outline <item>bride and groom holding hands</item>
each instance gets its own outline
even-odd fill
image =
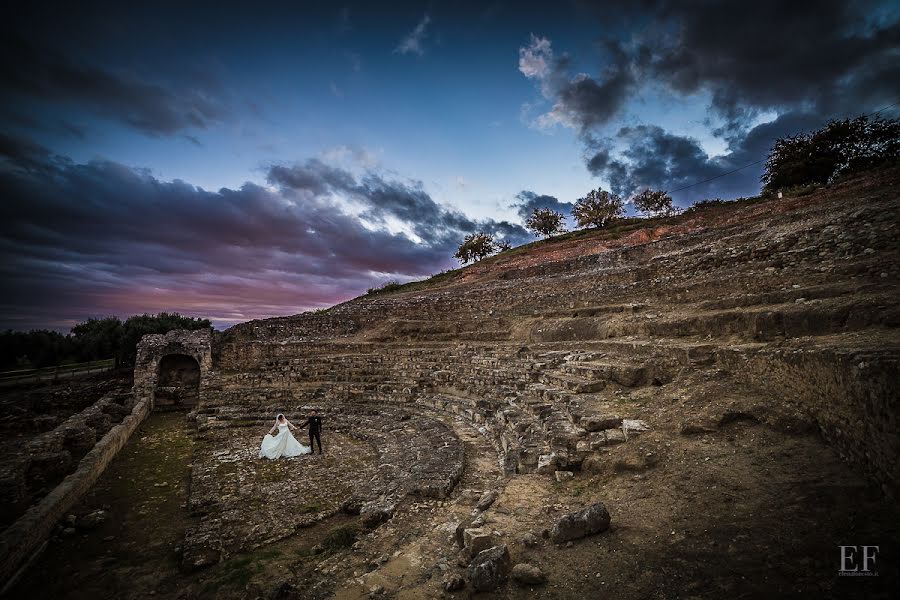
[[[279,413],[276,418],[275,424],[263,439],[259,454],[260,458],[276,459],[282,457],[293,457],[313,453],[315,448],[314,443],[318,443],[319,453],[323,454],[320,436],[322,429],[322,420],[313,409],[304,423],[298,427],[289,422],[283,414]],[[306,446],[300,443],[294,438],[292,431],[309,426],[309,435],[310,445]]]

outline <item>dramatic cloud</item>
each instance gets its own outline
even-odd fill
[[[424,42],[427,36],[427,29],[431,21],[430,16],[426,13],[415,27],[399,44],[394,51],[400,54],[414,54],[418,56],[423,56],[425,51],[424,46]]]
[[[538,82],[543,96],[553,104],[550,111],[539,116],[535,123],[541,128],[561,124],[585,133],[593,126],[605,124],[619,112],[635,83],[631,67],[626,60],[614,60],[603,71],[598,80],[582,72],[573,76],[569,74],[570,60],[567,56],[555,57],[550,40],[532,35],[530,45],[519,49],[519,70],[525,76]],[[622,58],[623,52],[614,44],[609,44],[607,48],[612,55]]]
[[[4,83],[4,98],[1,102],[5,112],[14,113],[21,107],[39,101],[52,105],[59,104],[75,105],[103,117],[109,117],[150,136],[168,136],[190,129],[205,129],[225,119],[228,112],[218,97],[219,91],[214,83],[207,78],[197,79],[189,86],[171,88],[159,83],[142,80],[129,73],[119,73],[76,62],[48,48],[38,48],[13,35],[6,35],[0,43],[3,55],[7,57],[0,67],[0,78]]]
[[[713,108],[730,122],[740,122],[757,109],[787,110],[802,106],[825,115],[846,112],[864,112],[896,99],[900,77],[900,23],[897,12],[870,2],[852,2],[845,0],[825,0],[786,2],[770,0],[749,3],[732,0],[723,2],[704,2],[702,7],[694,4],[659,3],[657,26],[645,33],[642,40],[652,54],[651,67],[654,76],[668,82],[678,92],[688,94],[703,90],[711,94]],[[673,24],[677,33],[666,37],[662,29]]]
[[[429,275],[454,265],[451,256],[464,234],[477,230],[491,231],[519,243],[530,238],[522,227],[504,222],[476,221],[434,202],[418,183],[389,180],[374,172],[360,178],[315,159],[295,166],[273,166],[268,173],[269,188],[249,183],[239,188],[207,191],[182,181],[163,182],[146,173],[106,160],[77,165],[27,141],[0,137],[0,188],[6,191],[0,212],[0,270],[9,292],[0,303],[4,327],[56,326],[63,328],[89,316],[172,310],[211,318],[220,326],[257,317],[289,314],[342,301],[390,277],[405,280]],[[384,226],[389,219],[412,231],[418,240]],[[359,215],[342,208],[348,202],[362,207]]]
[[[553,106],[535,121],[541,127],[560,125],[573,129],[584,144],[588,171],[607,180],[615,192],[626,194],[645,186],[676,189],[762,159],[777,137],[820,127],[831,117],[856,116],[895,102],[900,96],[900,12],[877,3],[840,0],[785,2],[770,0],[748,3],[736,0],[684,3],[653,0],[647,2],[585,7],[609,26],[609,37],[598,41],[599,76],[569,75],[571,57],[555,57],[550,39],[532,36],[530,44],[519,49],[519,72],[537,83],[542,94]],[[626,114],[632,100],[651,89],[675,102],[709,101],[710,133],[726,142],[729,150],[721,156],[709,157],[697,139],[665,131],[656,124],[635,124],[609,131],[613,118],[621,116],[634,123],[634,117]],[[750,194],[758,190],[761,165],[695,188],[691,193]],[[778,115],[774,122],[756,126],[761,116]]]
[[[815,126],[818,122],[816,115],[802,114],[785,114],[772,122],[757,126],[742,138],[740,144],[723,156],[710,157],[695,139],[670,133],[657,126],[640,125],[620,128],[613,138],[594,142],[586,166],[595,175],[608,181],[612,191],[626,197],[644,188],[659,188],[672,191],[690,185],[692,189],[674,194],[674,199],[684,205],[696,199],[707,197],[721,197],[730,198],[749,193],[758,189],[762,163],[724,177],[719,176],[759,160],[767,151],[773,139]],[[612,152],[614,146],[625,147],[618,155]],[[697,180],[714,179],[695,186]]]

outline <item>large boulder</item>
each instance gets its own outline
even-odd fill
[[[469,575],[473,588],[477,591],[488,591],[495,590],[506,581],[511,569],[511,560],[508,549],[504,543],[479,552],[471,562],[469,568]]]
[[[605,531],[610,525],[610,516],[605,506],[601,501],[584,509],[565,515],[556,523],[551,532],[551,540],[555,543],[562,543]]]

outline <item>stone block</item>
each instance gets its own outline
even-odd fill
[[[574,473],[571,471],[555,471],[555,477],[557,482],[563,482],[571,479],[574,477]]]
[[[579,425],[588,432],[594,432],[616,428],[620,427],[622,423],[622,418],[614,415],[591,415],[583,417],[579,422]]]
[[[540,474],[550,474],[556,471],[558,464],[558,456],[554,453],[540,455],[538,459],[536,472]]]

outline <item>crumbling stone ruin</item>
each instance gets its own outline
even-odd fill
[[[690,575],[702,565],[751,563],[821,545],[819,519],[832,518],[843,496],[878,490],[872,506],[887,507],[900,491],[900,442],[897,405],[900,256],[900,172],[894,170],[808,195],[714,207],[619,239],[596,234],[539,244],[526,252],[510,251],[437,281],[350,301],[325,311],[244,323],[220,333],[197,331],[145,337],[139,347],[134,386],[135,401],[188,410],[195,438],[187,508],[194,520],[178,550],[183,570],[201,574],[240,556],[299,539],[295,569],[279,576],[273,598],[388,597],[405,590],[409,597],[524,588],[548,590],[546,597],[580,597],[615,587],[621,597],[650,597],[662,585],[689,593],[726,595],[734,584],[729,568]],[[310,407],[324,415],[326,456],[267,462],[257,458],[258,443],[278,411],[299,424]],[[751,592],[819,589],[817,570],[797,570],[775,582],[749,577],[741,585]],[[818,485],[840,490],[826,498]],[[684,577],[666,570],[673,560]]]
[[[884,494],[896,497],[900,472],[896,384],[898,380],[898,197],[880,180],[855,188],[852,202],[837,188],[814,197],[774,200],[733,210],[722,223],[684,222],[680,233],[647,230],[645,239],[610,247],[589,237],[474,266],[448,284],[347,302],[328,311],[240,324],[214,339],[211,358],[197,359],[204,367],[196,422],[213,456],[225,444],[210,433],[251,421],[265,424],[278,410],[299,418],[307,405],[325,412],[331,430],[368,446],[375,455],[339,507],[337,499],[322,510],[322,516],[352,505],[352,512],[373,513],[370,524],[386,520],[401,506],[425,498],[449,499],[469,460],[451,423],[479,432],[497,455],[490,485],[501,487],[509,477],[533,473],[559,479],[608,467],[645,471],[662,457],[626,457],[618,448],[637,444],[646,430],[675,430],[684,437],[713,433],[738,420],[754,422],[789,436],[816,430],[842,457],[877,481]],[[228,526],[220,516],[230,508],[198,469],[191,502],[219,504],[185,539],[185,560],[211,561],[274,537],[263,525],[273,515],[240,513],[241,526]],[[578,535],[558,523],[552,534],[564,542]],[[160,342],[152,338],[140,346],[145,358]],[[251,530],[230,541],[223,531]]]

